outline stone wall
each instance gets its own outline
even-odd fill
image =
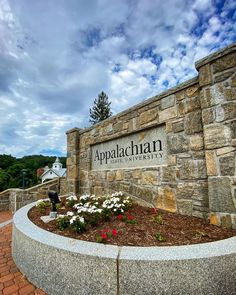
[[[60,195],[66,194],[67,192],[67,183],[65,178],[57,178],[52,180],[24,190],[22,189],[9,189],[4,191],[0,193],[0,211],[5,211],[9,210],[13,212],[14,212],[20,208],[34,201],[41,199],[47,198],[47,190],[50,189],[60,191]]]
[[[199,84],[201,88],[200,99],[202,114],[206,163],[208,180],[208,190],[210,218],[212,223],[225,226],[230,227],[232,222],[236,228],[236,183],[235,162],[236,140],[236,49],[235,44],[195,64],[199,72]]]
[[[236,227],[236,181],[235,166],[236,128],[235,87],[236,45],[234,44],[196,63],[196,67],[199,72],[199,76],[133,107],[94,126],[83,130],[75,128],[67,132],[68,151],[67,160],[67,178],[69,190],[78,193],[93,193],[99,195],[110,192],[121,190],[146,205],[165,209],[169,211],[206,218],[210,217],[211,222],[229,227]],[[161,126],[165,127],[167,146],[167,158],[165,164],[151,167],[129,168],[102,170],[92,170],[91,160],[91,152],[94,145],[123,137],[138,132],[144,133],[151,128],[158,128]]]

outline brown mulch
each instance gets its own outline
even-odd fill
[[[39,218],[43,215],[48,215],[50,210],[48,207],[44,213],[41,213],[35,206],[29,211],[28,215],[31,221],[40,227],[46,230],[54,233],[60,235],[81,240],[96,242],[96,237],[101,234],[101,231],[105,229],[111,232],[115,228],[119,233],[105,241],[106,244],[136,246],[160,246],[183,245],[202,243],[210,242],[225,239],[236,235],[236,230],[227,229],[212,225],[207,221],[196,217],[184,216],[158,209],[155,214],[152,209],[135,204],[132,209],[125,213],[126,216],[131,215],[134,219],[136,223],[132,224],[118,219],[117,216],[113,216],[110,221],[101,222],[98,226],[95,227],[89,226],[86,232],[79,234],[74,232],[68,228],[61,232],[57,227],[55,219],[46,224]],[[161,215],[163,224],[154,221],[156,215]],[[155,236],[158,232],[164,239],[164,241],[158,241]],[[59,208],[58,213],[61,214],[65,213],[65,210]],[[68,207],[66,211],[72,211]]]

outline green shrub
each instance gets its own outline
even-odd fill
[[[164,224],[163,218],[161,214],[158,214],[153,217],[153,221],[161,225]]]
[[[57,221],[57,225],[59,229],[60,230],[62,231],[67,228],[70,224],[70,220],[68,216],[63,216],[65,217],[60,217],[55,221]]]
[[[155,235],[155,237],[158,241],[163,242],[161,241],[165,241],[165,237],[159,232],[158,231]]]

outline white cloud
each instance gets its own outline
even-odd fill
[[[215,2],[208,0],[189,1],[185,0],[168,0],[110,1],[106,0],[88,1],[56,1],[0,0],[0,123],[0,135],[2,139],[0,153],[11,153],[15,155],[34,154],[44,150],[57,150],[65,154],[65,131],[75,126],[82,127],[88,125],[88,113],[93,101],[102,90],[106,92],[112,102],[113,111],[118,112],[166,89],[190,78],[197,74],[193,62],[228,44],[236,39],[235,28],[234,1],[225,1],[221,10],[215,6]]]

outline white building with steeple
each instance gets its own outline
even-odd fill
[[[53,164],[52,168],[47,168],[41,176],[40,176],[42,180],[42,183],[47,180],[51,180],[58,177],[65,177],[66,175],[66,168],[63,168],[58,156]]]

